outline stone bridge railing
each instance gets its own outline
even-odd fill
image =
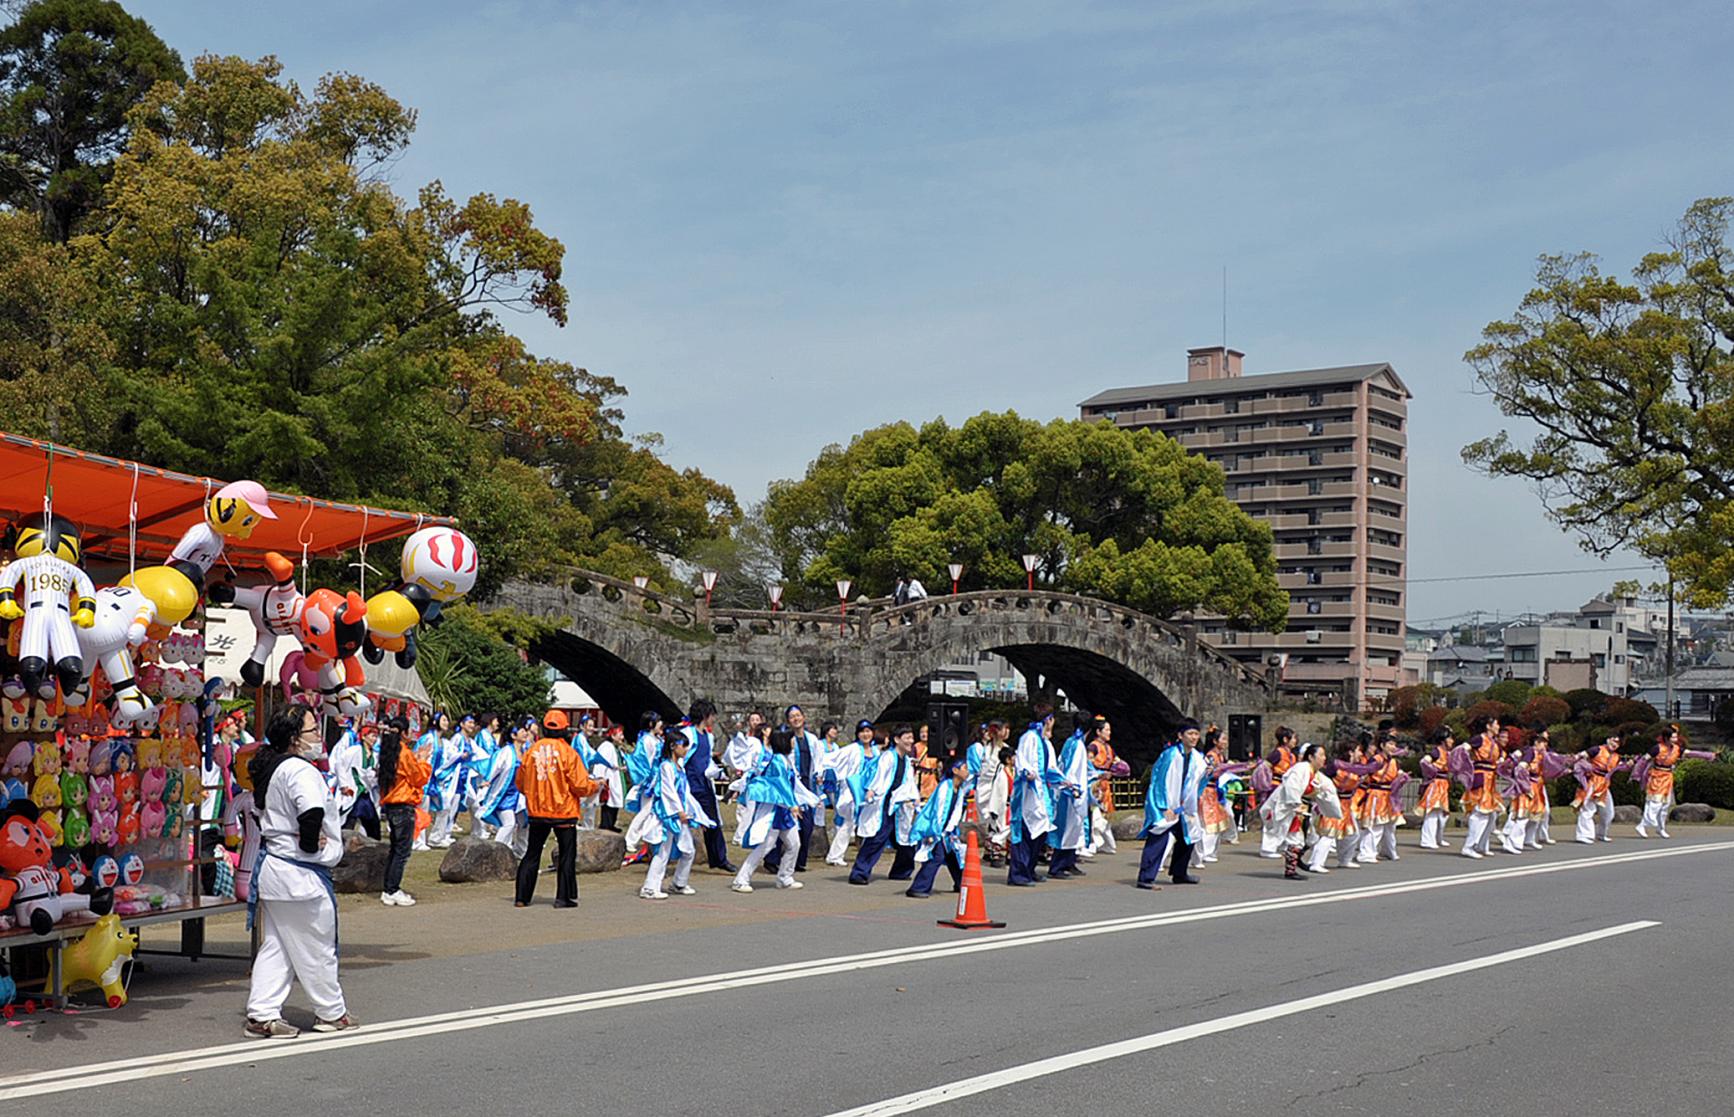
[[[1195,631],[1101,599],[1057,591],[987,590],[932,596],[897,606],[889,597],[855,599],[845,611],[749,610],[706,606],[702,598],[685,598],[667,594],[592,571],[569,569],[569,589],[581,596],[595,595],[621,611],[646,613],[659,624],[706,634],[739,634],[788,637],[833,635],[865,641],[896,635],[912,624],[923,624],[937,618],[1041,610],[1056,619],[1078,619],[1092,625],[1115,625],[1196,655],[1225,670],[1240,681],[1262,689],[1269,687],[1267,676],[1197,638]]]

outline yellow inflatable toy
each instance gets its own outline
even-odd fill
[[[86,988],[99,988],[111,1009],[126,1004],[127,996],[124,980],[125,964],[130,961],[138,945],[138,934],[124,929],[117,914],[111,913],[101,917],[85,935],[60,953],[59,960],[61,988],[67,993]]]

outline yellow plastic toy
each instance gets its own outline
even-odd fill
[[[182,570],[168,566],[142,567],[122,580],[119,585],[135,588],[156,607],[156,626],[166,633],[167,627],[181,623],[193,613],[200,599],[200,590]]]
[[[101,917],[83,937],[60,952],[58,960],[60,986],[67,993],[86,988],[99,988],[110,1008],[118,1008],[127,1002],[127,993],[124,981],[125,965],[131,961],[138,944],[137,933],[123,929],[118,914],[111,913]]]

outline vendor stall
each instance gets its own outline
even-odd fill
[[[47,1001],[61,1004],[64,982],[85,977],[114,1005],[125,998],[110,980],[137,945],[136,928],[178,924],[181,955],[202,957],[204,919],[241,910],[223,843],[237,837],[235,755],[213,731],[218,695],[240,689],[261,716],[272,701],[303,701],[328,716],[359,716],[388,693],[395,703],[426,701],[413,671],[415,629],[475,583],[475,546],[446,519],[267,491],[262,485],[181,474],[0,432],[0,518],[5,518],[5,565],[0,571],[0,918],[0,951],[17,963],[22,948],[47,946],[52,967],[40,978]],[[308,559],[360,553],[364,572],[367,547],[407,536],[399,577],[369,597],[306,586]],[[247,622],[244,648],[225,648],[220,672],[207,650],[207,603],[231,602]],[[85,957],[104,960],[94,979],[78,968]],[[370,683],[359,660],[377,664],[382,674]],[[29,966],[14,966],[21,987],[29,985]]]

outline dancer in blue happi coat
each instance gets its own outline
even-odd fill
[[[1008,885],[1030,886],[1041,882],[1036,870],[1039,852],[1052,828],[1054,794],[1066,786],[1065,778],[1056,765],[1051,740],[1054,716],[1052,706],[1038,702],[1034,708],[1036,719],[1022,735],[1017,746],[1015,776],[1009,807],[1011,826],[1008,874]]]
[[[899,726],[893,733],[894,748],[876,756],[849,779],[851,796],[857,804],[854,831],[862,842],[849,877],[849,884],[866,885],[887,844],[895,843],[897,848],[890,879],[910,879],[914,871],[913,848],[908,838],[919,800],[919,789],[913,757],[915,732],[910,726]]]
[[[825,775],[835,783],[836,799],[833,805],[832,834],[826,857],[826,864],[838,867],[845,866],[848,848],[854,836],[858,805],[854,792],[856,778],[864,768],[877,763],[880,751],[876,741],[873,721],[863,719],[857,723],[855,740],[825,757],[823,764]]]
[[[916,815],[910,831],[910,837],[918,870],[906,895],[917,898],[930,897],[941,864],[950,870],[954,893],[960,889],[963,860],[965,847],[959,837],[972,783],[967,763],[960,759],[951,761],[948,773]]]
[[[414,845],[415,849],[423,850],[436,848],[444,848],[450,845],[451,820],[460,804],[461,784],[466,753],[452,748],[450,743],[455,737],[450,716],[442,712],[434,715],[429,727],[417,741],[417,750],[427,752],[432,773],[424,792],[424,806],[433,820]]]
[[[644,899],[663,900],[670,896],[662,887],[670,860],[674,860],[673,892],[689,897],[697,892],[688,884],[696,849],[690,830],[695,826],[714,830],[718,824],[692,796],[684,763],[692,742],[681,730],[667,730],[657,750],[649,749],[641,737],[638,752],[661,752],[649,778],[642,786],[642,807],[627,831],[628,848],[642,841],[654,851],[640,895]]]
[[[526,717],[513,731],[509,739],[500,742],[492,754],[486,783],[477,807],[477,821],[493,828],[493,839],[506,846],[522,857],[527,847],[528,834],[521,822],[524,799],[516,784],[516,777],[522,754],[535,740],[535,719]]]
[[[1052,852],[1048,876],[1055,879],[1087,875],[1078,864],[1079,849],[1087,849],[1091,840],[1091,812],[1086,790],[1089,786],[1090,766],[1086,744],[1097,720],[1080,713],[1077,726],[1060,751],[1058,766],[1064,781],[1063,787],[1054,796],[1053,829],[1048,837]]]
[[[761,757],[758,768],[746,781],[740,793],[735,837],[738,844],[749,851],[737,872],[731,890],[744,894],[754,891],[749,878],[775,848],[781,854],[779,866],[775,870],[778,889],[799,889],[803,885],[795,879],[802,818],[822,807],[822,800],[812,792],[796,769],[794,754],[796,743],[794,731],[789,726],[781,726],[771,732],[767,751]]]
[[[1196,884],[1199,880],[1188,873],[1192,848],[1201,836],[1198,814],[1198,799],[1208,768],[1197,750],[1200,734],[1197,724],[1189,720],[1182,723],[1176,739],[1166,746],[1153,767],[1146,796],[1144,824],[1140,834],[1146,839],[1136,885],[1139,889],[1153,889],[1164,854],[1172,841],[1173,851],[1169,867],[1171,882],[1179,884]]]
[[[715,705],[707,699],[699,698],[690,705],[687,720],[681,731],[687,736],[691,746],[685,759],[685,769],[693,799],[712,818],[720,814],[713,781],[723,772],[714,755]],[[737,868],[728,860],[727,845],[719,827],[705,830],[704,842],[708,866],[718,870],[732,872]]]
[[[790,705],[785,712],[784,725],[791,732],[791,749],[788,759],[798,778],[807,788],[814,789],[821,774],[816,766],[820,747],[820,738],[808,730],[805,713],[798,705]],[[812,835],[818,810],[808,810],[799,817],[799,836],[795,867],[796,872],[806,871]],[[780,870],[782,855],[780,846],[771,850],[764,863],[774,871]]]

